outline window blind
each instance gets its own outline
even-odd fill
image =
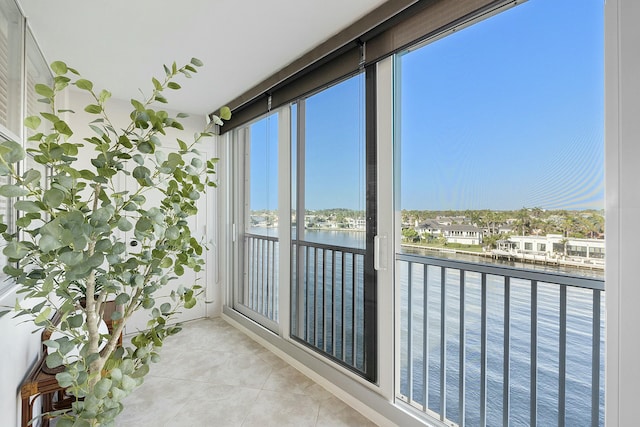
[[[452,28],[491,12],[507,4],[515,4],[515,0],[392,0],[385,3],[353,24],[247,91],[227,104],[232,111],[232,117],[220,130],[224,133],[268,112],[270,108],[276,108],[330,84],[413,44],[437,35]]]

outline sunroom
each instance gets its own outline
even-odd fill
[[[167,340],[168,363],[194,365],[181,371],[210,386],[243,386],[248,399],[256,399],[275,378],[246,363],[231,363],[234,343],[312,381],[355,412],[340,419],[323,416],[323,407],[310,407],[318,413],[304,422],[292,416],[260,420],[267,425],[468,425],[633,425],[640,415],[634,395],[639,378],[635,273],[640,196],[636,189],[636,144],[640,62],[634,52],[640,8],[630,0],[516,0],[359,1],[348,5],[287,2],[277,4],[211,5],[199,2],[176,5],[173,11],[159,11],[150,3],[95,6],[99,14],[84,3],[71,1],[55,5],[27,1],[1,0],[0,138],[28,144],[22,118],[40,112],[33,84],[52,81],[48,64],[57,58],[67,61],[101,86],[114,85],[113,114],[125,117],[136,94],[117,86],[130,69],[160,67],[163,62],[204,53],[205,68],[230,70],[224,75],[204,72],[183,84],[197,89],[176,96],[175,110],[189,112],[184,128],[198,133],[212,112],[227,104],[233,112],[203,154],[218,157],[218,187],[202,195],[192,233],[209,247],[203,271],[181,277],[204,285],[198,305],[178,315],[186,338],[173,348]],[[40,335],[31,333],[32,327],[7,316],[0,318],[1,425],[21,426],[21,386],[41,352]],[[185,408],[207,407],[207,388],[190,389],[160,375],[168,367],[160,362],[156,376]],[[122,425],[178,425],[178,412],[132,417],[125,404]],[[202,418],[184,418],[203,425],[254,425],[259,419],[247,408],[232,424],[203,410]],[[225,39],[194,42],[194,54],[180,39],[210,37],[209,25],[227,30]],[[154,393],[131,403],[137,413],[169,399]],[[0,284],[0,304],[11,307],[18,296],[9,280]],[[131,29],[128,37],[116,37],[118,18],[152,27]],[[81,111],[87,102],[82,93],[72,93],[66,101],[70,110]],[[146,325],[143,312],[125,329],[125,339]],[[296,391],[279,387],[285,407],[295,406]],[[159,40],[148,52],[131,41],[144,36]],[[8,218],[15,214],[9,202],[1,207]],[[307,29],[309,34],[297,42],[289,40]],[[76,113],[69,122],[83,122],[83,113]],[[214,359],[224,350],[229,363]],[[497,242],[512,242],[507,252]],[[134,43],[133,52],[118,43]]]

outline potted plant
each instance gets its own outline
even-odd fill
[[[215,159],[203,160],[196,146],[202,139],[211,136],[210,127],[231,116],[226,107],[190,143],[177,138],[177,148],[169,152],[160,148],[167,129],[184,130],[180,122],[183,114],[173,116],[157,106],[167,102],[164,92],[180,89],[177,76],[191,77],[202,64],[195,58],[183,66],[165,66],[163,79],[152,78],[152,94],[145,100],[131,99],[130,124],[122,127],[111,121],[107,112],[108,90],[95,91],[93,83],[59,60],[50,65],[55,75],[53,86],[39,84],[34,87],[49,111],[25,119],[25,125],[36,133],[29,138],[26,151],[19,143],[9,141],[0,144],[0,176],[9,177],[9,183],[0,187],[0,196],[14,200],[13,207],[20,213],[13,229],[0,222],[0,232],[7,243],[2,252],[9,260],[4,270],[18,285],[22,298],[14,308],[16,316],[31,317],[37,327],[59,332],[58,338],[47,340],[46,367],[60,370],[55,377],[73,398],[71,408],[55,412],[58,427],[111,425],[123,408],[122,400],[141,383],[165,338],[178,332],[181,327],[168,322],[179,307],[191,308],[195,305],[199,286],[191,284],[178,287],[167,302],[156,301],[158,291],[189,268],[198,271],[203,267],[203,247],[192,235],[186,219],[197,213],[196,201],[207,187],[214,187]],[[73,87],[87,92],[93,100],[83,109],[96,118],[88,126],[93,135],[78,142],[64,117],[72,111],[62,109],[57,102],[61,93]],[[148,329],[135,335],[128,346],[118,346],[118,339],[131,316],[139,309],[150,310]],[[114,326],[111,332],[100,331],[99,327],[109,300],[120,307],[109,316]],[[27,156],[47,170],[48,180],[36,169],[19,170]],[[125,175],[135,179],[135,188],[122,192],[117,183]],[[91,153],[91,167],[81,167],[78,155]],[[139,245],[127,248],[123,235],[131,232]],[[161,202],[147,203],[150,192],[159,194]]]

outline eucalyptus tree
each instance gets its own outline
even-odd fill
[[[25,126],[37,132],[29,138],[26,150],[20,144],[11,141],[0,143],[0,174],[11,181],[0,187],[0,196],[16,200],[12,206],[21,214],[13,229],[7,224],[0,225],[6,245],[2,251],[9,261],[3,271],[18,284],[22,300],[14,308],[16,316],[31,318],[37,327],[58,331],[62,337],[44,342],[48,348],[47,367],[58,370],[57,380],[74,398],[71,408],[52,414],[60,416],[57,427],[111,425],[123,408],[122,399],[141,383],[165,338],[178,332],[181,328],[168,322],[179,307],[195,306],[199,287],[193,283],[185,283],[172,292],[167,302],[157,301],[158,291],[185,273],[185,269],[201,270],[203,247],[191,233],[187,219],[198,212],[196,201],[208,187],[214,187],[215,159],[204,159],[196,144],[213,135],[209,126],[192,137],[178,137],[176,149],[168,151],[160,147],[170,128],[182,134],[181,113],[174,116],[156,106],[167,103],[165,92],[181,89],[176,77],[190,77],[203,64],[195,58],[183,66],[165,66],[162,79],[152,78],[152,89],[149,98],[131,101],[130,122],[123,127],[116,125],[107,114],[108,90],[95,90],[93,83],[59,60],[50,65],[55,75],[53,86],[39,84],[34,87],[49,111],[25,119]],[[85,91],[92,101],[83,109],[95,119],[87,124],[90,135],[79,142],[66,118],[71,112],[58,105],[60,95],[71,87]],[[147,329],[134,336],[128,346],[118,346],[118,338],[132,315],[142,308],[151,312]],[[113,331],[106,334],[99,330],[106,304],[111,299],[121,308],[110,317],[114,324]],[[226,107],[213,117],[210,126],[219,125],[231,115]],[[47,180],[37,168],[22,168],[28,156],[48,172]],[[135,185],[127,191],[120,190],[117,184],[128,176],[132,177]],[[126,251],[125,232],[131,232],[139,244]],[[87,153],[92,158],[88,168],[78,155]],[[160,194],[160,201],[151,202],[150,193]],[[52,321],[54,311],[60,316],[59,324]],[[78,349],[78,357],[69,356]]]

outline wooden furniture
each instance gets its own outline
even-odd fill
[[[69,408],[72,400],[67,397],[64,388],[60,387],[55,377],[55,373],[48,370],[45,363],[45,359],[47,354],[47,349],[43,343],[41,354],[21,385],[20,391],[21,397],[21,427],[28,427],[30,422],[34,415],[34,406],[38,401],[38,396],[40,399],[41,413],[44,413],[60,409]],[[113,332],[114,323],[111,319],[112,313],[118,309],[113,301],[106,303],[104,314],[104,320],[110,333]],[[51,331],[45,329],[41,335],[41,342],[48,340],[51,336]],[[45,415],[42,419],[41,427],[49,427],[49,420]],[[55,325],[60,321],[60,314],[56,313],[52,320]],[[122,335],[119,336],[118,344],[122,345]]]

